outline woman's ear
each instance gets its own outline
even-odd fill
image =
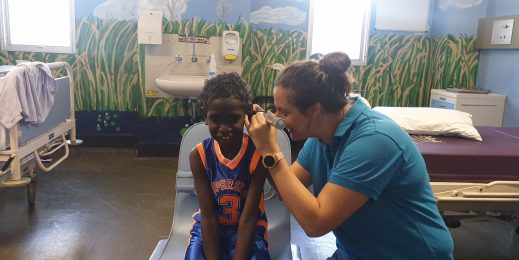
[[[311,117],[316,117],[320,116],[321,112],[321,107],[320,103],[316,103],[307,108],[307,114]]]

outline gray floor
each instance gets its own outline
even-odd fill
[[[76,148],[71,150],[70,158],[52,172],[38,174],[37,198],[34,210],[28,210],[24,188],[6,189],[0,191],[0,259],[148,259],[158,240],[168,237],[171,224],[173,207],[174,173],[177,166],[177,158],[137,158],[136,151],[129,149],[110,150],[104,149]],[[496,222],[466,222],[460,228],[451,230],[455,243],[455,259],[519,259],[519,236],[514,233],[515,226]],[[293,241],[300,244],[303,260],[326,259],[325,255],[333,250],[333,236],[316,239],[307,239],[296,224],[293,228]]]
[[[28,211],[24,188],[6,189],[0,191],[0,259],[147,259],[158,241],[168,236],[172,220],[176,159],[168,158],[137,158],[135,150],[105,150],[80,148],[71,150],[70,158],[52,172],[38,175],[36,206],[33,211]]]

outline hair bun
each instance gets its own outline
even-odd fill
[[[324,72],[328,74],[343,73],[345,73],[349,68],[351,64],[351,61],[347,54],[342,52],[334,52],[332,53],[326,54],[319,62],[319,68]]]

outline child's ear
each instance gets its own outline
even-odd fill
[[[200,114],[202,115],[205,125],[209,124],[207,122],[207,111],[204,106],[200,106]]]

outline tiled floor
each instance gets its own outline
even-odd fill
[[[158,241],[168,236],[172,220],[176,159],[169,158],[137,158],[135,150],[104,150],[80,148],[71,150],[71,155],[66,161],[52,172],[38,175],[36,206],[33,211],[28,211],[24,188],[5,189],[0,192],[0,259],[147,259]]]
[[[135,151],[130,149],[110,150],[102,149],[76,148],[71,150],[70,158],[52,172],[44,174],[40,172],[38,180],[36,205],[33,211],[28,210],[24,188],[6,189],[0,191],[0,259],[148,259],[158,240],[167,238],[171,226],[173,206],[174,175],[177,164],[176,158],[137,158]],[[519,259],[519,236],[514,233],[515,226],[494,222],[466,222],[460,228],[451,230],[455,243],[455,259]],[[318,239],[308,239],[297,226],[293,225],[293,239],[300,247],[303,259],[317,260],[326,258],[334,249],[333,236],[329,235]]]

